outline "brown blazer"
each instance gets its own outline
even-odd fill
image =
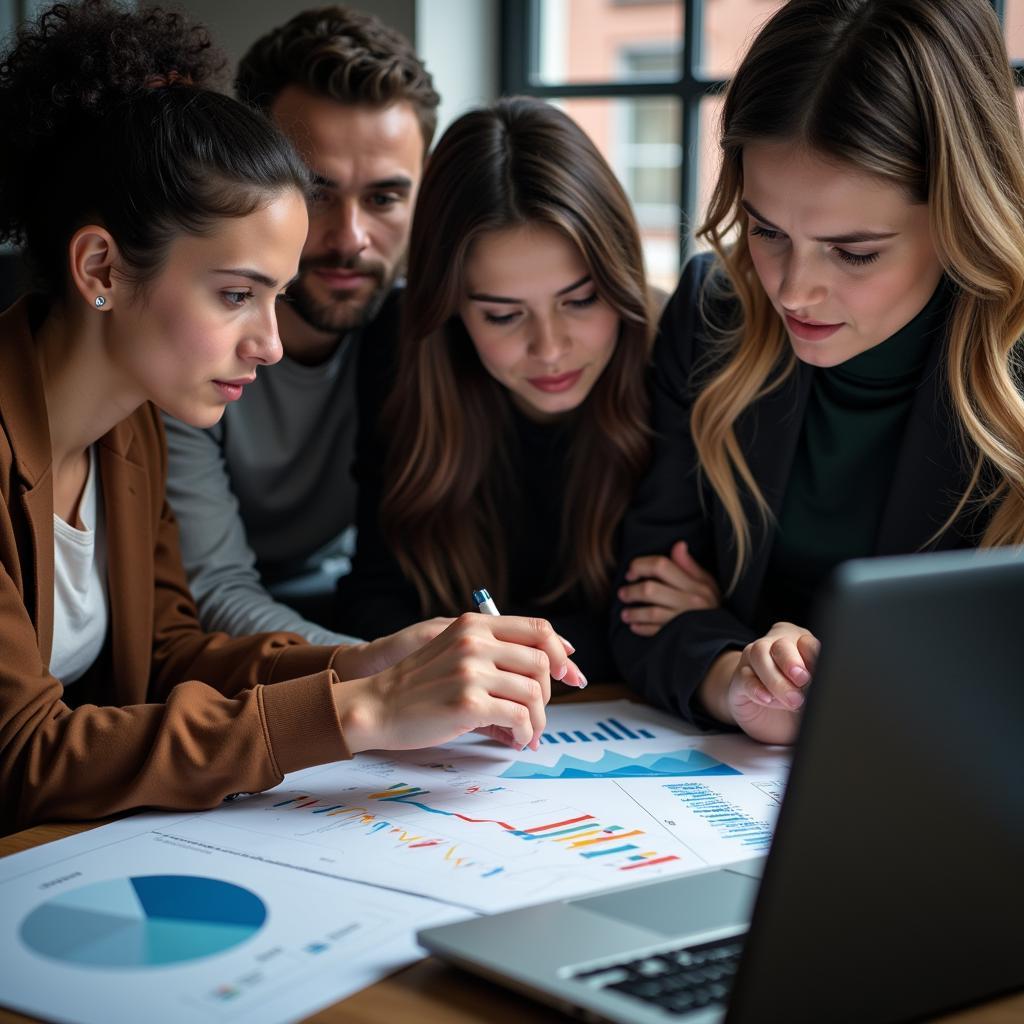
[[[235,639],[202,632],[180,560],[177,527],[165,498],[166,452],[160,416],[152,406],[143,406],[98,441],[98,463],[105,513],[110,621],[106,650],[90,673],[67,689],[76,705],[84,694],[92,701],[72,709],[64,700],[64,685],[48,672],[53,630],[54,558],[52,466],[47,411],[25,299],[0,316],[0,832],[55,818],[90,818],[145,806],[173,809],[206,809],[234,792],[258,791],[276,785],[287,771],[349,757],[331,695],[336,648],[312,646],[288,632]]]

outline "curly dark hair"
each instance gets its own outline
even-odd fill
[[[153,8],[140,12],[124,9],[111,0],[84,0],[56,4],[17,32],[12,50],[0,56],[0,124],[4,125],[5,143],[0,149],[0,240],[23,244],[38,290],[61,295],[66,283],[66,242],[78,227],[92,220],[104,224],[114,237],[132,276],[141,284],[160,266],[169,244],[180,233],[202,234],[216,219],[247,215],[289,187],[306,191],[308,174],[286,140],[261,116],[213,87],[224,84],[225,57],[211,45],[207,32],[174,12]]]
[[[236,90],[238,97],[266,112],[283,89],[292,84],[343,103],[383,106],[402,101],[410,103],[418,119],[425,149],[429,148],[436,129],[439,98],[428,70],[405,38],[372,15],[337,5],[303,12],[257,41],[244,56],[237,71]]]

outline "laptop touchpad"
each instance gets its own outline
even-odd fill
[[[625,891],[570,901],[573,905],[610,918],[641,926],[669,935],[702,931],[729,926],[743,926],[749,923],[760,880],[723,871],[716,871],[669,880]]]

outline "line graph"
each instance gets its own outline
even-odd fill
[[[364,835],[385,838],[410,851],[428,850],[441,854],[444,864],[456,869],[474,869],[480,878],[493,878],[505,872],[509,866],[466,851],[466,843],[448,834],[434,833],[420,817],[414,823],[396,818],[387,808],[413,808],[421,814],[453,819],[468,826],[503,835],[522,844],[543,844],[583,860],[623,872],[679,861],[679,855],[645,848],[645,829],[602,822],[598,816],[583,811],[534,824],[516,823],[512,817],[476,814],[442,805],[445,798],[422,786],[398,781],[382,789],[364,793],[352,802],[329,800],[306,793],[291,794],[268,805],[266,810],[296,812],[336,819],[335,828],[350,828]],[[513,795],[507,787],[472,785],[463,787],[460,796],[481,797],[485,806],[495,794]],[[547,805],[550,801],[525,799],[520,795],[521,810]]]

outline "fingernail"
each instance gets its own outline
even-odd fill
[[[790,669],[789,675],[792,681],[798,685],[803,685],[809,680],[810,676],[806,669],[801,666],[795,666]]]
[[[559,634],[558,638],[563,645],[567,650],[570,655],[574,653],[576,649],[572,643],[565,638]]]
[[[799,708],[804,703],[804,699],[803,695],[797,692],[791,692],[786,695],[786,703],[794,710]]]
[[[557,680],[562,680],[567,673],[568,669],[568,663],[564,663],[560,670],[554,677]]]
[[[578,677],[579,681],[578,689],[583,689],[587,687],[588,683],[586,678],[581,671],[577,670]]]

